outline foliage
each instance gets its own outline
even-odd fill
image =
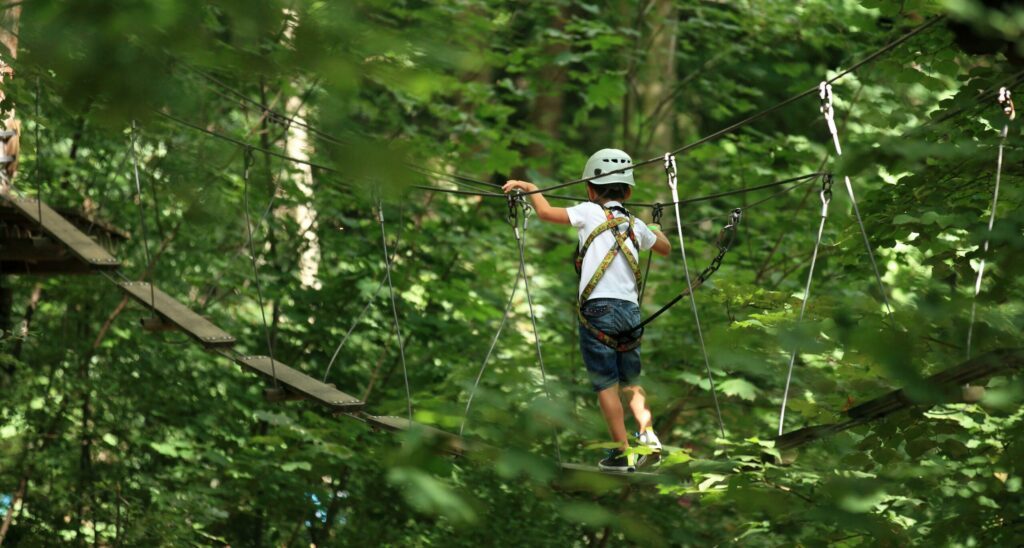
[[[1019,124],[1009,125],[996,229],[986,234],[1002,114],[989,90],[1020,81],[1020,11],[978,3],[923,0],[676,2],[289,1],[188,3],[39,0],[23,5],[15,79],[5,87],[24,125],[17,191],[121,225],[133,238],[115,248],[129,277],[145,277],[150,254],[155,283],[239,338],[240,353],[266,353],[319,379],[353,321],[372,303],[334,362],[327,381],[366,400],[373,413],[405,413],[405,381],[386,288],[376,207],[382,204],[415,419],[455,432],[515,281],[519,257],[503,200],[423,192],[411,184],[455,188],[445,176],[421,176],[406,165],[500,181],[514,176],[544,184],[574,179],[591,150],[618,145],[642,160],[691,142],[803,91],[935,15],[950,17],[835,84],[837,120],[845,154],[839,162],[813,98],[804,99],[679,157],[680,184],[687,196],[706,195],[825,169],[850,175],[895,314],[897,332],[890,330],[840,175],[804,323],[796,323],[819,213],[817,180],[748,209],[724,267],[696,295],[728,436],[720,440],[692,316],[685,301],[652,325],[644,339],[645,382],[662,439],[676,449],[655,486],[600,476],[572,479],[557,467],[553,430],[565,462],[594,462],[606,435],[576,349],[572,230],[530,222],[526,255],[548,386],[534,354],[529,308],[521,287],[467,417],[466,436],[491,448],[459,459],[440,456],[420,431],[391,436],[302,402],[267,403],[260,380],[174,332],[148,333],[136,327],[147,312],[132,303],[119,313],[121,296],[104,277],[3,277],[14,298],[11,328],[0,341],[0,516],[16,512],[7,540],[17,544],[443,545],[779,544],[1013,544],[1020,539],[1024,451],[1020,377],[993,379],[981,404],[947,404],[907,411],[806,446],[792,463],[772,446],[789,352],[800,345],[786,430],[836,421],[844,409],[896,388],[921,389],[920,378],[962,362],[978,261],[987,259],[973,352],[1022,346],[1024,217]],[[713,258],[715,237],[731,208],[752,206],[772,190],[688,204],[682,213],[691,272]],[[653,310],[680,290],[683,264],[675,254],[654,261],[644,309]],[[637,170],[637,202],[669,201],[658,164]],[[245,206],[252,220],[267,326],[263,325],[247,240]],[[174,118],[256,147],[248,180],[243,175],[244,147],[184,126]],[[142,196],[136,193],[128,136],[136,122]],[[25,305],[36,286],[43,297],[23,331]],[[309,166],[279,156],[308,155]],[[316,256],[315,281],[304,270]]]

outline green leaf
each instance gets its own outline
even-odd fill
[[[748,381],[740,378],[730,378],[720,383],[719,386],[723,393],[729,396],[738,396],[742,399],[750,401],[754,401],[759,392],[758,388]]]

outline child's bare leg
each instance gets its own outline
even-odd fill
[[[652,415],[646,403],[646,395],[642,387],[634,385],[623,387],[622,391],[629,400],[629,406],[637,423],[639,433],[644,432],[648,427],[652,426]]]
[[[614,441],[619,442],[624,450],[628,445],[628,438],[624,423],[624,412],[620,398],[619,389],[617,384],[598,392],[599,403],[610,433]]]

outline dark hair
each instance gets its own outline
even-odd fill
[[[626,183],[617,183],[602,185],[598,185],[588,182],[588,186],[593,190],[596,196],[600,199],[611,201],[612,200],[619,201],[625,199],[630,188]]]

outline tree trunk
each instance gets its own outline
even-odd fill
[[[676,59],[678,12],[671,0],[654,0],[648,20],[654,22],[648,30],[651,36],[646,61],[640,69],[637,90],[638,108],[645,113],[651,113],[674,89],[677,77]],[[676,136],[675,110],[670,107],[663,116],[651,121],[651,129],[647,136],[637,132],[630,152],[636,156],[646,157],[664,152],[673,148]]]
[[[318,279],[319,262],[321,258],[316,219],[317,212],[313,204],[312,168],[305,164],[296,164],[298,172],[294,179],[296,186],[307,199],[306,203],[298,204],[291,213],[296,222],[305,245],[299,258],[300,279],[303,286],[318,289],[322,286]],[[287,154],[294,158],[309,160],[309,143],[304,121],[305,108],[302,99],[298,96],[289,98],[286,104],[286,112],[292,112],[295,122],[289,125],[286,144]]]

